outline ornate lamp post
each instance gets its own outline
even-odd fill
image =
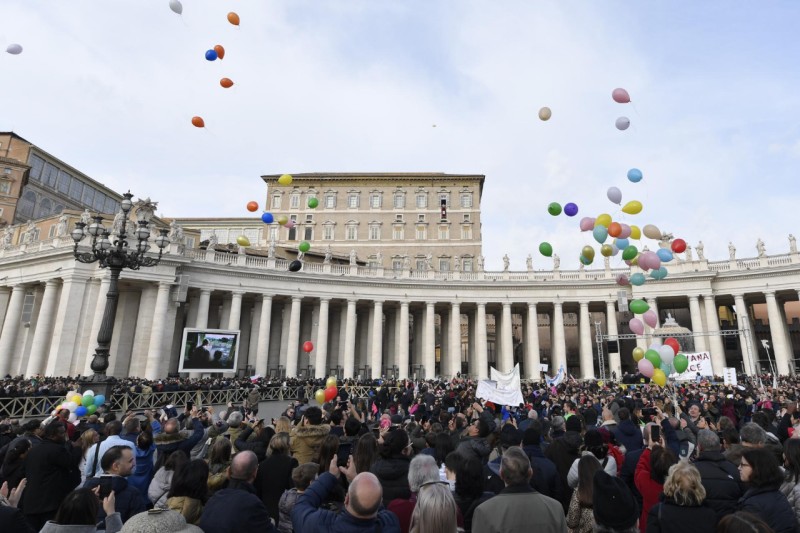
[[[110,283],[102,322],[97,339],[98,344],[91,365],[94,375],[87,380],[95,390],[104,389],[103,393],[109,399],[110,386],[105,372],[109,365],[108,360],[119,295],[118,288],[118,280],[123,269],[137,270],[141,267],[152,267],[160,262],[164,248],[169,244],[168,230],[162,228],[154,243],[159,249],[158,258],[147,257],[146,254],[150,247],[147,241],[151,233],[148,227],[149,223],[145,216],[138,216],[138,226],[131,236],[127,232],[128,217],[133,205],[131,200],[133,196],[129,191],[122,196],[121,211],[114,223],[119,225],[117,238],[112,241],[110,231],[102,225],[103,217],[94,217],[94,223],[78,222],[71,235],[75,243],[74,254],[76,261],[87,263],[98,262],[100,267],[110,269]],[[85,252],[79,251],[78,246],[87,234],[91,236],[91,251]],[[129,238],[133,244],[133,237],[138,241],[134,247],[129,245]]]

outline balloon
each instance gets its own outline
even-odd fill
[[[621,231],[621,225],[617,222],[613,222],[609,225],[608,230],[608,235],[612,237],[617,237],[620,235]]]
[[[247,203],[246,207],[248,211],[253,212],[257,211],[258,209],[258,203],[255,201],[251,201]]]
[[[637,364],[638,369],[641,374],[646,377],[652,377],[655,370],[654,365],[647,359],[640,359]]]
[[[675,239],[671,244],[671,248],[673,252],[678,253],[683,253],[686,249],[687,246],[685,240],[681,239]]]
[[[574,203],[569,202],[571,203],[567,203],[564,207],[564,212],[567,216],[571,217],[575,216],[578,212],[578,206]]]
[[[77,421],[77,416],[75,413],[71,413],[68,418],[68,421],[73,424]]]
[[[638,362],[644,358],[645,350],[640,347],[637,347],[633,349],[632,353],[634,361]]]
[[[629,326],[632,332],[638,335],[642,335],[644,331],[644,326],[642,322],[638,318],[634,318],[629,321]]]
[[[612,203],[616,204],[620,204],[622,199],[622,193],[620,189],[616,187],[612,186],[607,191],[607,197]]]
[[[66,403],[62,404],[63,409],[67,409],[71,412],[77,409],[78,405],[80,405],[75,402],[64,402]]]
[[[653,343],[650,344],[648,348],[649,350],[653,350],[657,352],[659,351],[662,345],[661,339],[657,338],[656,338]]]
[[[298,260],[294,260],[290,263],[288,268],[290,272],[297,272],[301,270],[302,266],[302,262]]]
[[[538,115],[540,120],[545,121],[549,120],[551,118],[552,114],[552,113],[549,107],[543,107],[539,110]]]
[[[233,25],[239,26],[240,22],[240,18],[237,13],[233,12],[229,12],[227,16],[227,20]]]
[[[631,260],[636,257],[637,253],[638,255],[638,251],[635,246],[629,245],[623,249],[623,254],[622,256],[624,260]]]
[[[627,173],[627,177],[629,181],[633,183],[637,183],[641,181],[643,177],[642,171],[636,168],[631,168]]]
[[[628,278],[625,274],[618,274],[616,278],[616,283],[621,286],[627,286],[631,283],[630,282]]]
[[[651,378],[654,383],[661,387],[665,386],[667,381],[667,377],[663,370],[659,369],[655,369]]]
[[[635,215],[641,212],[643,208],[642,203],[636,200],[633,200],[628,202],[622,207],[622,211],[628,214]]]
[[[547,257],[551,257],[552,255],[553,250],[551,244],[547,242],[542,242],[539,246],[539,251],[542,255]]]
[[[87,407],[87,414],[90,415],[94,414],[96,412],[97,408],[97,406],[93,404]]]
[[[639,240],[641,237],[641,231],[639,227],[635,225],[631,225],[630,227],[631,231],[630,238],[635,240]]]
[[[642,255],[647,255],[647,264],[649,269],[655,270],[660,268],[661,264],[661,260],[655,252],[649,251]],[[641,266],[641,259],[640,264]]]
[[[87,408],[88,406],[94,404],[94,396],[84,395],[80,404]]]
[[[600,225],[604,226],[604,227],[608,228],[612,222],[612,217],[608,214],[601,214],[596,218],[595,222],[595,226]]]
[[[198,128],[204,128],[204,119],[198,116],[194,116],[191,120],[192,125],[193,125]]]
[[[649,310],[649,305],[644,300],[638,299],[634,299],[629,304],[629,308],[632,313],[637,314],[642,314]]]
[[[646,280],[644,275],[641,273],[635,273],[630,277],[630,281],[631,285],[638,286],[640,286],[644,284]]]
[[[337,387],[337,379],[335,376],[331,376],[326,380],[326,384],[325,386],[326,388],[333,387]]]
[[[302,241],[298,246],[299,251],[304,253],[309,251],[311,246],[309,242],[305,241]]]
[[[593,259],[590,259],[582,255],[579,257],[579,261],[584,265],[590,265],[593,261]]]
[[[629,261],[625,261],[626,263],[627,264],[631,266],[637,266],[640,255],[641,254],[637,254],[637,256],[633,258],[633,259]]]
[[[320,405],[325,403],[325,390],[321,389],[318,389],[315,393],[314,398],[315,396],[315,399]]]
[[[679,353],[680,349],[680,345],[678,341],[678,340],[673,337],[669,337],[664,340],[664,345],[672,348],[674,353],[673,352],[673,356],[677,355]]]
[[[313,209],[319,206],[319,202],[318,198],[312,197],[308,199],[308,204],[307,202],[308,207]]]
[[[82,394],[87,395],[94,396],[94,391],[90,389],[83,392],[85,393]]]
[[[664,345],[659,348],[659,353],[662,363],[671,364],[675,357],[675,353],[671,346]]]
[[[615,125],[617,129],[622,131],[627,130],[630,125],[630,120],[626,117],[620,117],[616,120]]]
[[[557,216],[561,214],[562,210],[562,208],[560,204],[556,202],[553,202],[549,204],[548,209],[549,214],[553,216]]]
[[[606,227],[601,225],[596,225],[593,231],[593,236],[598,243],[603,244],[608,236],[608,231]]]
[[[78,404],[82,403],[82,396],[79,394],[75,394],[73,395],[68,397],[68,401],[71,402]]]
[[[580,227],[581,231],[589,231],[593,229],[595,225],[595,219],[590,217],[583,217],[580,222]]]
[[[264,212],[261,216],[262,223],[269,224],[273,223],[274,219],[274,218],[272,214],[268,212]]]
[[[581,255],[586,258],[590,260],[590,261],[594,259],[595,255],[595,251],[592,246],[587,245],[582,248],[582,250]]]
[[[643,314],[643,318],[646,324],[652,328],[656,327],[658,323],[658,317],[655,311],[649,310]]]
[[[335,387],[329,387],[325,389],[325,400],[327,401],[331,401],[337,397],[338,393],[338,389]]]
[[[684,354],[680,353],[675,356],[673,362],[673,366],[676,372],[683,373],[688,367],[689,362],[687,356]]]
[[[85,416],[87,413],[87,408],[83,406],[79,406],[76,410],[74,414],[79,417]]]
[[[106,399],[104,395],[96,395],[94,399],[94,404],[97,408],[101,406],[105,403]]]
[[[170,0],[169,5],[170,9],[175,13],[180,15],[181,14],[182,14],[183,7],[180,1],[178,0]]]
[[[613,249],[611,245],[605,244],[600,247],[600,252],[603,257],[609,257],[613,255]]]
[[[625,239],[627,239],[631,234],[631,227],[626,224],[622,223],[620,225],[621,227],[621,231],[619,237]]]
[[[659,240],[663,237],[660,231],[656,226],[651,224],[644,225],[643,231],[644,235],[650,239]]]
[[[313,349],[313,343],[310,341],[305,341],[302,346],[303,351],[307,353],[309,353],[314,350]]]
[[[289,220],[287,216],[285,215],[280,215],[277,220],[280,225],[285,226],[286,224]]]
[[[659,352],[653,349],[648,349],[645,353],[645,359],[651,362],[654,367],[657,368],[659,367],[661,362]]]
[[[612,256],[616,256],[619,252],[620,250],[616,245],[612,243],[611,245],[612,251]]]
[[[205,52],[205,56],[206,60],[211,61],[215,61],[218,57],[217,53],[214,49],[210,49]]]
[[[249,241],[248,237],[244,236],[245,235],[241,235],[236,238],[236,242],[241,246],[246,247],[251,245],[250,241]]]
[[[626,238],[616,238],[613,244],[618,248],[618,249],[623,250],[629,246],[630,246],[629,240]]]
[[[11,44],[6,48],[6,52],[12,55],[19,55],[23,50],[22,46],[18,44],[14,43],[15,44]]]
[[[295,221],[291,219],[287,221],[285,225],[286,228],[291,229],[295,227]]]
[[[220,81],[220,85],[224,88],[229,88],[233,86],[234,82],[228,78],[222,78]]]
[[[291,184],[293,179],[291,175],[289,174],[283,174],[277,180],[280,185],[282,185],[286,186]]]
[[[628,93],[625,89],[621,88],[617,88],[612,91],[612,97],[615,102],[620,103],[630,103],[630,97]]]
[[[650,276],[654,279],[660,280],[666,278],[668,274],[668,273],[667,269],[663,266],[660,267],[660,268],[652,270],[650,274]]]
[[[221,45],[215,45],[213,49],[216,53],[218,58],[221,60],[223,59],[225,54],[225,50],[223,46]]]

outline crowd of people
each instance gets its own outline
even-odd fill
[[[342,383],[337,398],[320,406],[306,399],[290,403],[279,418],[259,418],[260,388],[269,382],[218,378],[214,386],[247,388],[246,401],[220,409],[192,404],[140,412],[116,413],[104,409],[71,422],[65,408],[42,420],[0,420],[0,531],[114,532],[364,531],[428,533],[541,531],[618,533],[699,532],[800,532],[800,410],[797,377],[745,377],[738,385],[699,381],[658,385],[568,380],[555,387],[542,383],[523,384],[524,404],[506,407],[475,397],[475,382],[469,379],[364,382],[365,397],[354,397],[348,383]],[[177,386],[180,391],[211,386],[210,379],[169,378],[158,382],[122,379],[119,388]],[[71,379],[7,380],[4,388],[57,390],[62,396],[77,386]]]

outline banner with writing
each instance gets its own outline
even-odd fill
[[[674,378],[678,381],[696,380],[698,371],[702,377],[713,376],[713,369],[709,352],[700,352],[698,353],[683,353],[688,358],[689,362],[687,369],[683,373],[677,374],[673,374],[670,376]]]

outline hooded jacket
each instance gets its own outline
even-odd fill
[[[292,454],[299,464],[302,464],[314,461],[318,457],[321,444],[324,439],[330,432],[330,426],[326,424],[312,425],[300,426],[293,429],[290,435],[291,449]]]
[[[147,510],[145,499],[136,488],[129,484],[125,478],[118,476],[113,476],[112,483],[112,489],[115,494],[115,510],[120,514],[122,522],[126,522],[129,518],[139,513]],[[84,484],[85,488],[92,489],[100,484],[100,477],[88,478]],[[105,520],[106,516],[104,509],[100,506],[98,512],[97,520],[100,522]]]
[[[715,511],[718,519],[737,510],[737,502],[741,498],[743,491],[738,470],[734,464],[725,458],[721,451],[702,451],[694,463],[700,474],[702,483],[706,491],[705,503]]]
[[[410,458],[402,455],[388,458],[380,458],[373,465],[370,471],[378,478],[383,488],[383,503],[385,507],[394,499],[408,499],[411,493],[408,481],[408,474],[410,463]]]
[[[640,428],[629,419],[620,422],[614,432],[615,437],[625,448],[627,452],[638,450],[644,447],[643,442],[643,434]]]

